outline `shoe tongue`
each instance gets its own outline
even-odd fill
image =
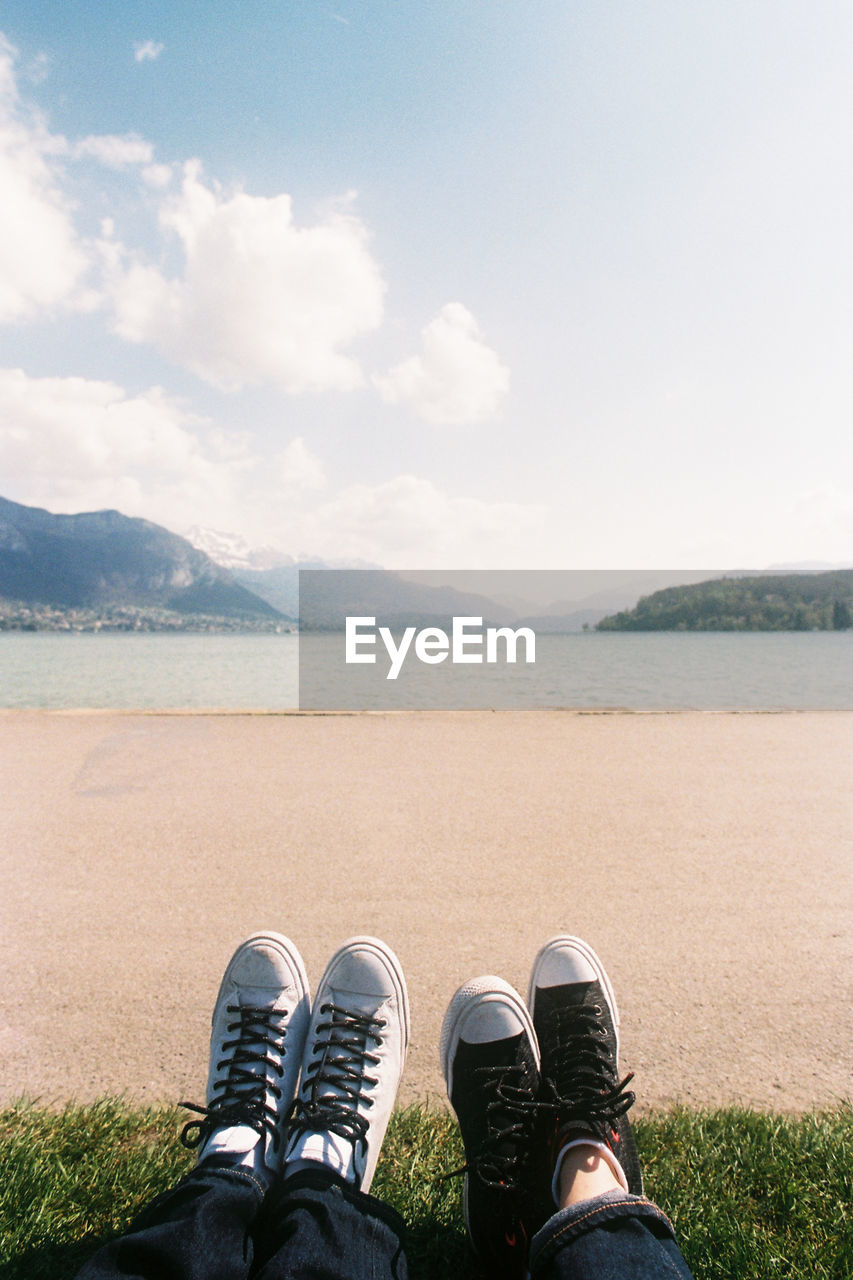
[[[298,1137],[288,1151],[286,1160],[288,1171],[292,1172],[297,1161],[310,1161],[331,1169],[347,1181],[357,1183],[363,1174],[366,1161],[366,1155],[361,1145],[330,1131],[309,1131]]]
[[[482,1042],[459,1039],[456,1055],[467,1070],[483,1067],[508,1068],[525,1061],[527,1056],[521,1053],[522,1033],[502,1039]]]
[[[203,1149],[203,1156],[214,1154],[240,1155],[251,1151],[259,1141],[260,1137],[257,1131],[248,1125],[237,1125],[216,1129]]]
[[[596,981],[589,981],[542,988],[537,989],[535,999],[536,1022],[538,1026],[541,1016],[554,1009],[575,1008],[583,1005],[601,994],[600,984]]]
[[[535,1059],[526,1037],[520,1034],[497,1041],[480,1043],[469,1043],[461,1038],[456,1049],[451,1102],[470,1092],[480,1095],[483,1087],[482,1078],[477,1074],[480,1069],[488,1068],[497,1074],[503,1070],[510,1071],[514,1068],[522,1068],[520,1075],[513,1072],[511,1079],[513,1086],[528,1087],[534,1094],[538,1084],[538,1074]]]
[[[391,994],[379,995],[375,992],[363,992],[342,986],[334,986],[329,993],[329,1001],[347,1012],[359,1017],[381,1018],[384,1007],[392,998]]]
[[[280,988],[273,988],[266,986],[254,986],[242,985],[236,1002],[242,1007],[259,1008],[272,1008],[276,1006],[281,1007],[282,1003]]]

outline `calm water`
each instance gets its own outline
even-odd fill
[[[455,687],[450,705],[732,709],[737,708],[853,709],[853,632],[766,634],[590,634],[538,637],[536,666],[496,667],[484,672],[474,702],[466,702],[463,687]],[[44,633],[0,633],[0,706],[44,708],[292,708],[298,705],[298,637],[291,635],[75,635]],[[410,705],[442,705],[440,692],[427,704],[413,683]],[[331,685],[321,705],[342,705]],[[327,636],[323,643],[342,645],[342,637]]]

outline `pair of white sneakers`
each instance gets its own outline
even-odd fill
[[[291,940],[275,932],[259,932],[239,946],[225,970],[213,1014],[206,1106],[182,1103],[201,1117],[184,1126],[182,1142],[198,1149],[198,1160],[241,1166],[265,1187],[276,1175],[324,1166],[362,1191],[369,1190],[404,1066],[409,1038],[409,1004],[403,971],[392,949],[376,938],[359,936],[344,943],[329,961],[312,1003],[304,963]]]

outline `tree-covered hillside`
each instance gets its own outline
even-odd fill
[[[698,584],[664,589],[641,599],[633,609],[607,617],[597,624],[597,629],[610,631],[647,630],[736,631],[845,630],[853,626],[853,568],[819,573],[797,573],[716,579]]]

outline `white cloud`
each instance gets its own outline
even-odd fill
[[[325,471],[321,460],[309,450],[302,437],[295,437],[275,460],[275,476],[285,491],[296,492],[305,494],[318,492],[326,486]]]
[[[162,228],[177,235],[184,249],[185,267],[181,278],[167,278],[160,269],[137,258],[121,264],[111,283],[118,333],[129,340],[154,344],[167,358],[187,367],[213,385],[230,391],[262,380],[276,383],[291,393],[326,389],[349,390],[364,384],[360,366],[342,351],[360,335],[377,328],[382,319],[384,283],[368,248],[366,229],[354,215],[334,210],[311,228],[295,225],[290,196],[254,197],[241,192],[226,196],[202,183],[198,164],[186,165],[181,194],[165,202],[161,212]]]
[[[486,501],[449,494],[426,479],[403,474],[376,485],[354,484],[329,493],[322,462],[298,436],[271,461],[261,464],[248,436],[213,426],[157,387],[133,396],[112,382],[73,377],[32,378],[20,369],[0,369],[0,467],[6,496],[58,512],[113,508],[181,530],[192,524],[247,533],[253,541],[275,544],[293,555],[367,561],[393,567],[525,567],[528,548],[542,536],[545,509],[530,505]]]
[[[132,397],[114,383],[75,377],[31,378],[21,369],[0,369],[0,466],[5,492],[20,495],[20,500],[61,511],[110,507],[170,524],[185,520],[190,512],[200,521],[231,512],[230,505],[234,478],[246,460],[244,443],[213,431],[203,444],[206,423],[157,387]]]
[[[165,47],[163,43],[160,43],[150,40],[134,42],[134,60],[138,63],[146,61],[153,61],[159,58]]]
[[[528,567],[530,547],[536,544],[544,527],[545,507],[507,502],[491,502],[449,494],[425,479],[411,475],[400,475],[377,485],[351,485],[292,521],[286,532],[288,550],[333,558],[360,559],[388,567],[411,568],[450,566],[472,568]]]
[[[473,315],[461,303],[449,303],[439,313],[422,331],[423,353],[405,360],[392,368],[384,377],[375,377],[374,382],[385,402],[407,407],[429,422],[437,424],[462,424],[478,422],[494,416],[509,387],[509,372],[492,349],[485,344]]]
[[[77,290],[87,266],[87,254],[73,227],[70,205],[58,188],[48,159],[67,148],[64,139],[50,134],[39,119],[24,112],[18,95],[15,73],[16,50],[0,35],[0,188],[3,194],[0,203],[0,323],[29,320],[44,311],[51,312],[64,305],[79,305],[83,299]]]
[[[39,52],[30,62],[24,70],[25,76],[29,83],[35,86],[42,84],[47,78],[50,72],[51,58],[44,52]]]
[[[151,164],[143,168],[141,176],[146,184],[155,189],[163,189],[170,184],[172,177],[172,170],[169,165],[161,164]]]
[[[134,133],[126,135],[91,135],[81,140],[74,145],[72,152],[75,158],[90,157],[107,167],[113,169],[120,169],[130,165],[150,165],[153,158],[153,145]]]

